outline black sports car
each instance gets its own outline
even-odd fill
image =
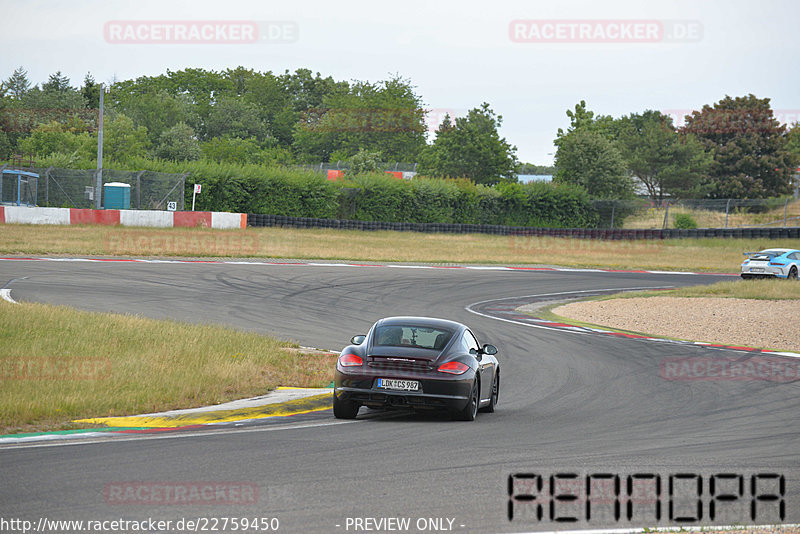
[[[498,400],[500,383],[499,363],[495,357],[497,350],[493,345],[481,345],[466,325],[447,320],[422,317],[391,317],[382,319],[374,324],[367,335],[354,336],[339,356],[336,367],[333,411],[336,418],[355,419],[361,406],[394,408],[433,409],[450,411],[454,419],[469,421],[474,420],[479,409],[493,413]]]

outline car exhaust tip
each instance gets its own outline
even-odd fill
[[[406,400],[404,397],[398,396],[388,396],[388,404],[392,406],[397,406],[404,405],[406,404]]]

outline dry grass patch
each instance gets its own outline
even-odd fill
[[[0,419],[0,433],[73,428],[72,419],[106,416],[117,416],[201,406],[264,394],[277,386],[324,387],[332,381],[335,355],[306,354],[277,339],[217,326],[198,325],[121,315],[84,312],[65,307],[31,303],[13,304],[0,301]]]
[[[4,225],[0,234],[0,255],[66,255],[89,256],[218,258],[281,258],[396,262],[508,264],[531,265],[536,264],[610,268],[737,272],[745,252],[771,247],[800,248],[800,239],[767,240],[759,239],[692,239],[613,241],[523,236],[502,236],[479,234],[430,234],[414,232],[334,230],[326,229],[254,228],[231,230],[198,228],[148,229],[128,227]]]
[[[647,269],[736,272],[743,258],[742,252],[772,247],[800,248],[800,239],[692,239],[613,241],[565,238],[471,234],[427,234],[415,232],[365,232],[353,230],[269,228],[249,228],[241,230],[216,230],[205,228],[179,228],[159,229],[89,226],[4,225],[0,234],[0,255],[63,255],[86,256],[222,258],[284,258],[394,262],[514,264],[523,265],[562,265],[576,267],[605,267],[623,269]]]
[[[675,228],[675,218],[677,214],[688,214],[693,218],[700,228],[722,228],[726,226],[730,228],[764,225],[778,227],[782,226],[784,217],[784,208],[782,201],[779,208],[759,213],[751,213],[740,209],[732,208],[727,217],[727,222],[725,211],[690,209],[676,206],[669,209],[669,216],[668,227]],[[625,218],[623,228],[640,229],[663,228],[665,209],[657,208],[649,208],[639,213]],[[800,201],[794,200],[787,205],[785,214],[788,219],[800,216]],[[787,221],[788,226],[798,226],[798,219]]]

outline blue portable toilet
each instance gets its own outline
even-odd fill
[[[105,200],[104,205],[105,209],[130,209],[130,195],[131,187],[129,184],[118,182],[110,182],[105,184],[104,185],[104,194]]]

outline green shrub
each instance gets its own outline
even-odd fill
[[[678,213],[675,217],[675,228],[680,229],[693,229],[698,227],[697,223],[692,216],[686,213]]]

